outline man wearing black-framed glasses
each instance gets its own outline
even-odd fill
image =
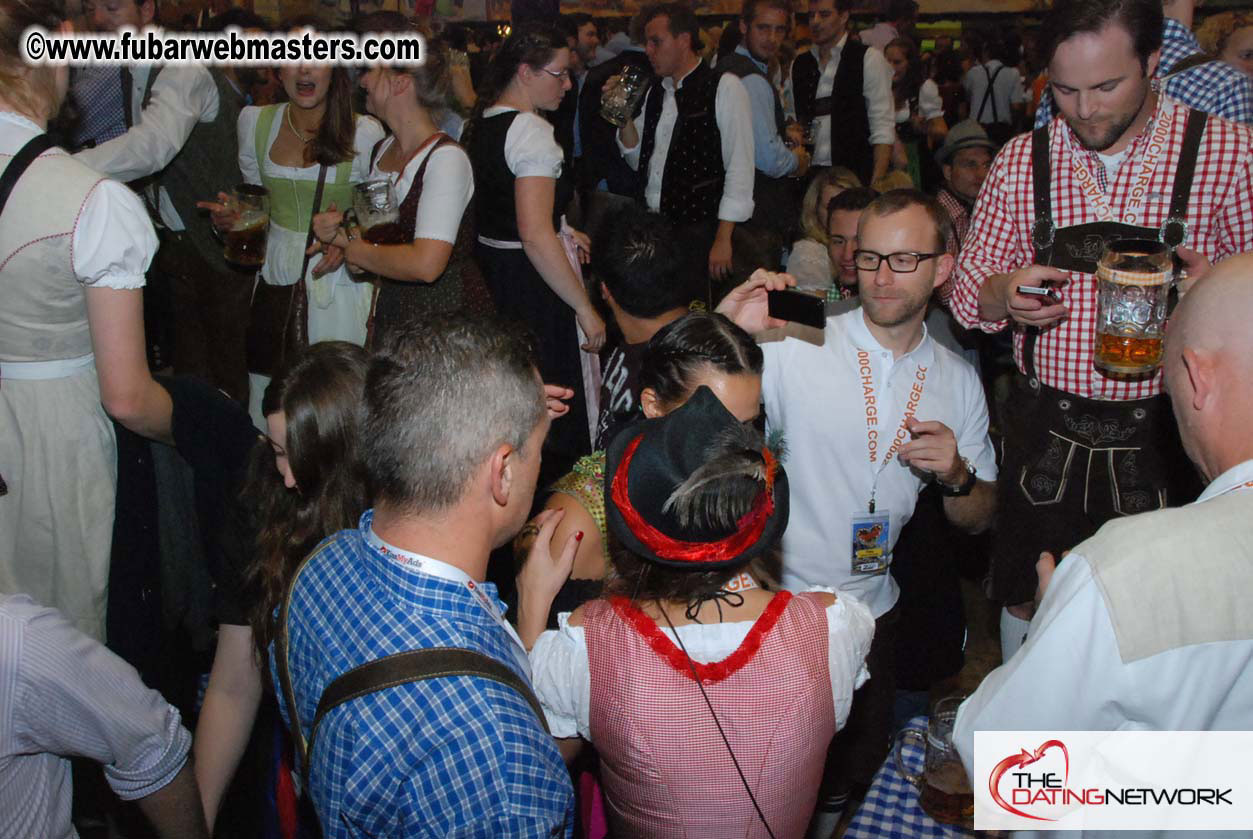
[[[849,723],[834,742],[810,835],[827,834],[846,797],[868,784],[887,753],[895,694],[893,663],[900,588],[888,572],[899,531],[912,517],[919,492],[929,480],[939,483],[945,518],[964,531],[979,532],[990,525],[995,503],[996,460],[987,433],[987,407],[978,375],[966,361],[934,340],[924,324],[932,292],[946,282],[954,269],[954,257],[943,251],[949,226],[947,215],[934,199],[913,190],[895,190],[873,200],[860,216],[854,260],[861,307],[827,318],[821,347],[795,338],[762,344],[764,363],[762,393],[770,433],[783,433],[792,498],[789,526],[782,540],[784,586],[795,590],[814,585],[830,586],[865,603],[876,618],[875,637],[866,660],[872,679],[856,694]],[[760,271],[728,295],[718,309],[752,334],[783,325],[768,316],[767,292],[794,285],[793,277]]]

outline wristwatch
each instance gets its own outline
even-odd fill
[[[966,472],[960,483],[955,486],[946,483],[937,479],[937,483],[943,496],[948,497],[963,497],[969,495],[977,482],[976,467],[964,456],[961,460]]]

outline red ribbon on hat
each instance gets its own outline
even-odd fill
[[[629,466],[643,438],[642,434],[628,444],[611,484],[611,497],[632,533],[657,556],[669,560],[698,563],[730,560],[747,550],[759,539],[774,509],[773,493],[777,463],[769,449],[762,448],[766,469],[766,487],[760,494],[749,511],[736,522],[736,532],[716,542],[691,542],[672,538],[648,523],[631,503],[627,489]]]

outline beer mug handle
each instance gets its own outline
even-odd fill
[[[343,211],[341,225],[347,235],[353,230],[357,230],[359,235],[360,224],[358,218],[355,208],[349,208]]]
[[[921,791],[923,780],[922,775],[909,772],[905,765],[901,752],[901,747],[906,740],[915,738],[925,750],[926,744],[926,733],[917,729],[907,728],[898,732],[893,749],[893,756],[898,773]]]

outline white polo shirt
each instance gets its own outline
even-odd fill
[[[995,455],[988,434],[987,406],[979,377],[971,365],[924,333],[921,343],[898,360],[870,334],[860,308],[827,318],[823,347],[792,338],[764,345],[763,397],[769,430],[782,432],[787,451],[785,465],[790,484],[790,520],[782,541],[784,586],[798,592],[815,585],[830,586],[858,597],[878,618],[895,604],[900,591],[888,571],[873,575],[852,573],[852,519],[867,512],[873,484],[877,512],[890,514],[888,544],[893,547],[901,529],[912,515],[918,495],[929,477],[906,467],[894,455],[874,481],[912,399],[916,400],[915,417],[920,421],[941,421],[955,432],[959,453],[973,463],[981,480],[996,479]],[[876,425],[868,427],[866,386],[873,389]],[[869,462],[869,437],[875,430],[877,463]]]

